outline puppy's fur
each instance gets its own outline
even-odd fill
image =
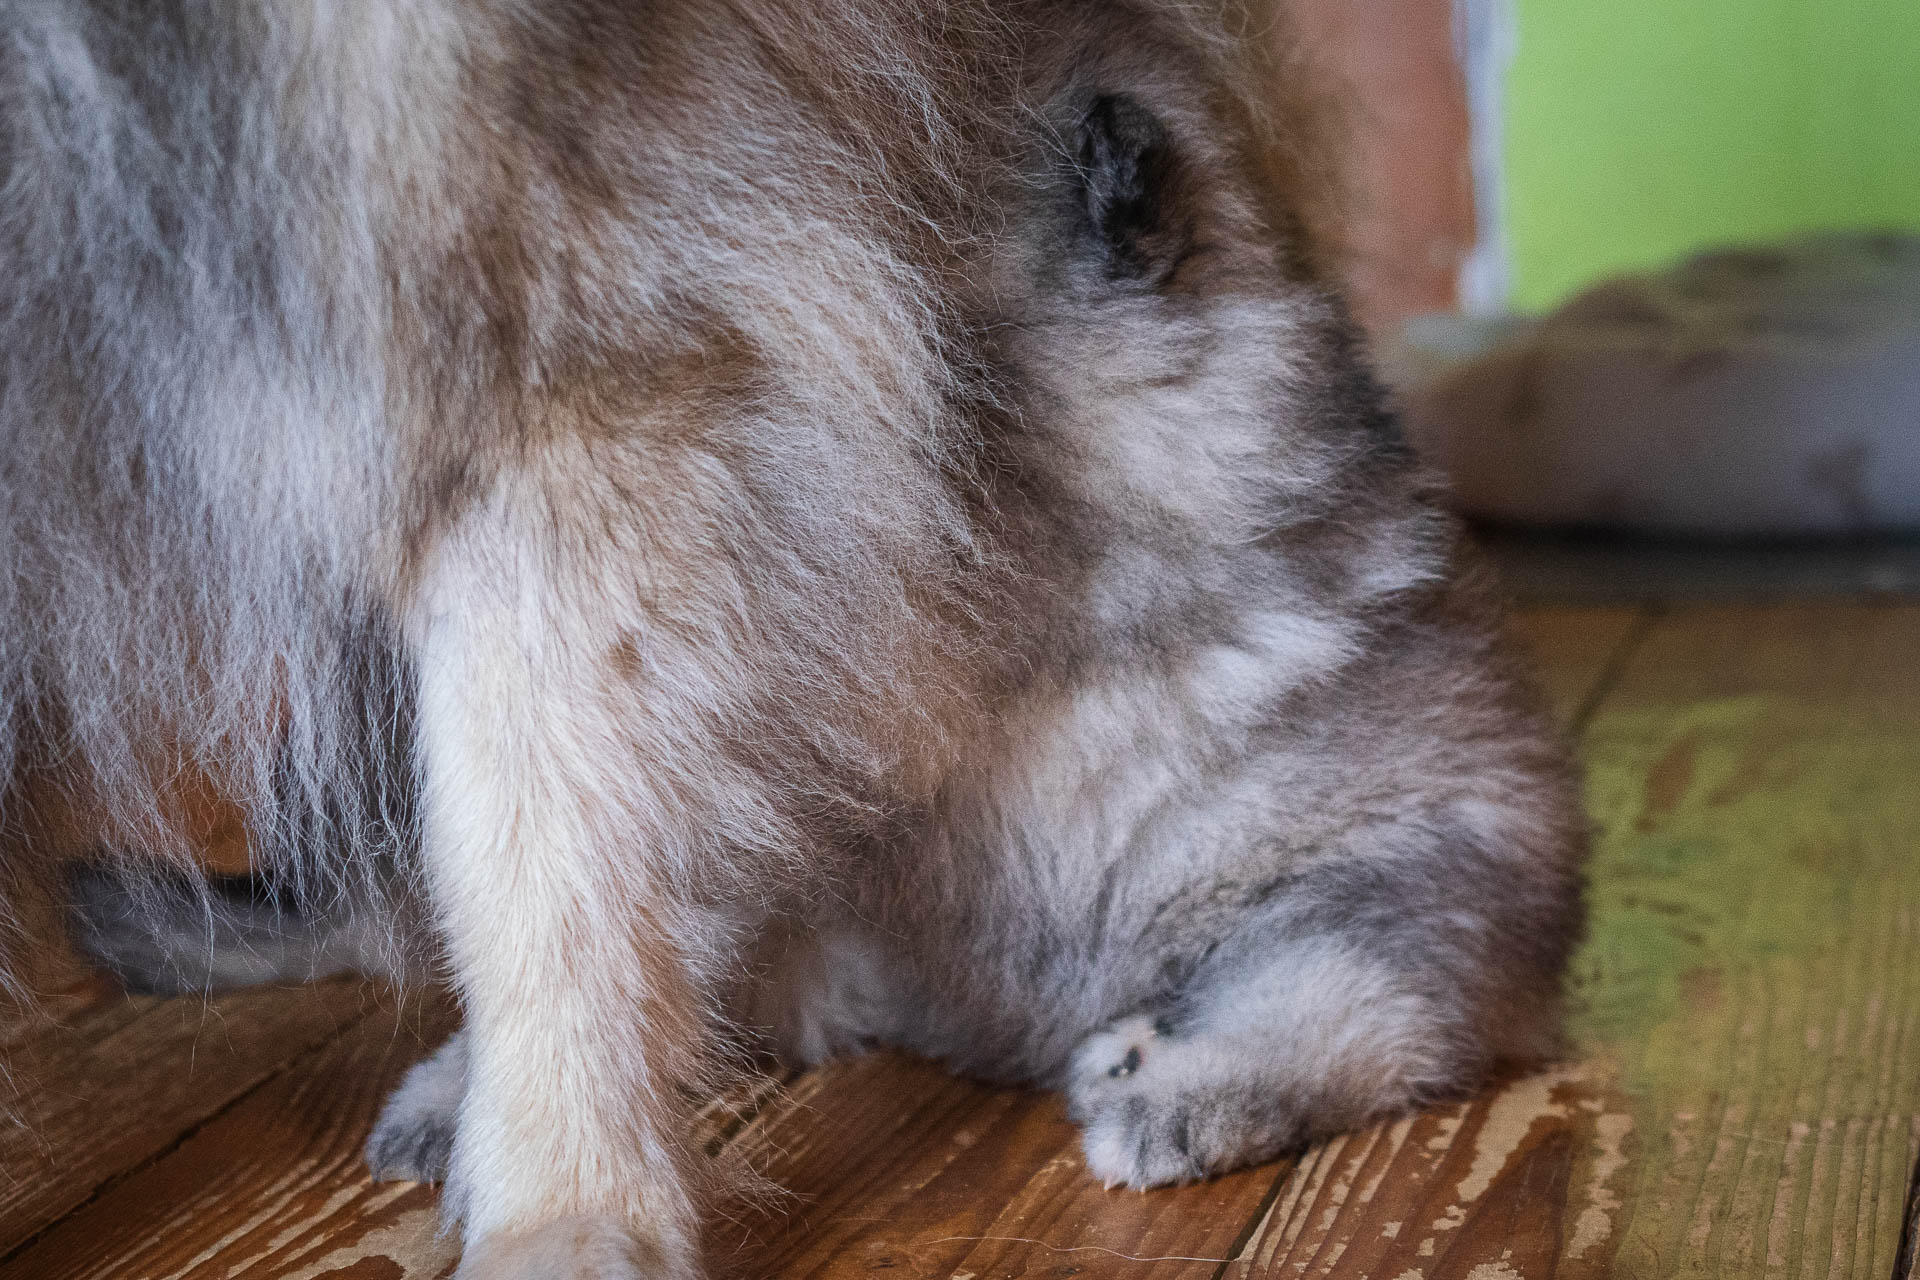
[[[1275,87],[1270,15],[1174,4],[865,0],[407,0],[357,7],[316,0],[0,0],[0,752],[11,782],[4,866],[20,904],[43,897],[42,801],[88,818],[91,844],[179,855],[190,841],[175,778],[197,770],[246,808],[255,853],[305,901],[418,889],[465,1009],[466,1030],[397,1093],[370,1154],[391,1172],[444,1175],[469,1247],[462,1276],[696,1274],[697,1159],[683,1148],[682,1098],[744,1034],[804,1062],[879,1040],[942,1057],[964,1071],[1064,1088],[1097,1177],[1142,1187],[1206,1175],[1472,1083],[1495,1061],[1551,1051],[1559,976],[1577,930],[1581,827],[1565,761],[1499,643],[1486,593],[1382,403],[1307,235],[1319,188]]]

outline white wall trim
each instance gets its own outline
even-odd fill
[[[1510,298],[1510,261],[1504,217],[1504,94],[1506,74],[1517,50],[1518,32],[1513,0],[1454,0],[1455,47],[1466,80],[1471,134],[1470,144],[1475,204],[1476,244],[1460,267],[1459,292],[1462,309],[1475,315],[1505,312]]]

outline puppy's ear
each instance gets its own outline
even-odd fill
[[[1090,105],[1078,131],[1077,164],[1084,209],[1094,247],[1110,280],[1158,285],[1169,276],[1192,242],[1192,220],[1183,195],[1181,166],[1172,135],[1161,121],[1138,100],[1123,93],[1099,96]]]

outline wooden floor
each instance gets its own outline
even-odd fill
[[[1527,1280],[1549,1276],[1890,1276],[1905,1273],[1903,1230],[1920,1129],[1920,604],[1826,601],[1533,608],[1519,619],[1562,716],[1582,741],[1598,839],[1591,936],[1575,972],[1577,1059],[1544,1074],[1204,1185],[1146,1194],[1104,1190],[1084,1174],[1073,1131],[1053,1097],[983,1089],[911,1060],[875,1056],[779,1082],[706,1115],[708,1147],[742,1149],[791,1195],[770,1209],[741,1209],[714,1227],[714,1269],[728,1276],[848,1277],[878,1273],[956,1280],[1025,1276]],[[0,1274],[9,1280],[234,1276],[398,1280],[446,1275],[456,1251],[436,1234],[432,1188],[369,1182],[357,1154],[384,1089],[451,1025],[444,1007],[398,1011],[381,994],[341,983],[231,995],[206,1006],[81,993],[66,1001],[67,1024],[17,1046],[14,1104],[30,1125],[0,1137]]]

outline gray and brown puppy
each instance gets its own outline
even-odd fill
[[[880,1041],[1066,1091],[1096,1177],[1143,1187],[1206,1175],[1475,1082],[1493,1062],[1551,1051],[1561,970],[1578,929],[1582,826],[1564,758],[1497,640],[1495,619],[1312,263],[1313,182],[1261,51],[1270,15],[1204,6],[1004,0],[392,0],[0,0],[0,756],[13,800],[56,790],[106,847],[177,853],[186,842],[170,778],[195,768],[245,805],[257,855],[306,894],[416,883],[466,1014],[465,1032],[395,1095],[373,1150],[394,1172],[441,1173],[468,1247],[461,1277],[697,1275],[698,1159],[683,1146],[685,1092],[755,1034],[801,1061]],[[40,857],[20,820],[3,863],[23,902]]]

